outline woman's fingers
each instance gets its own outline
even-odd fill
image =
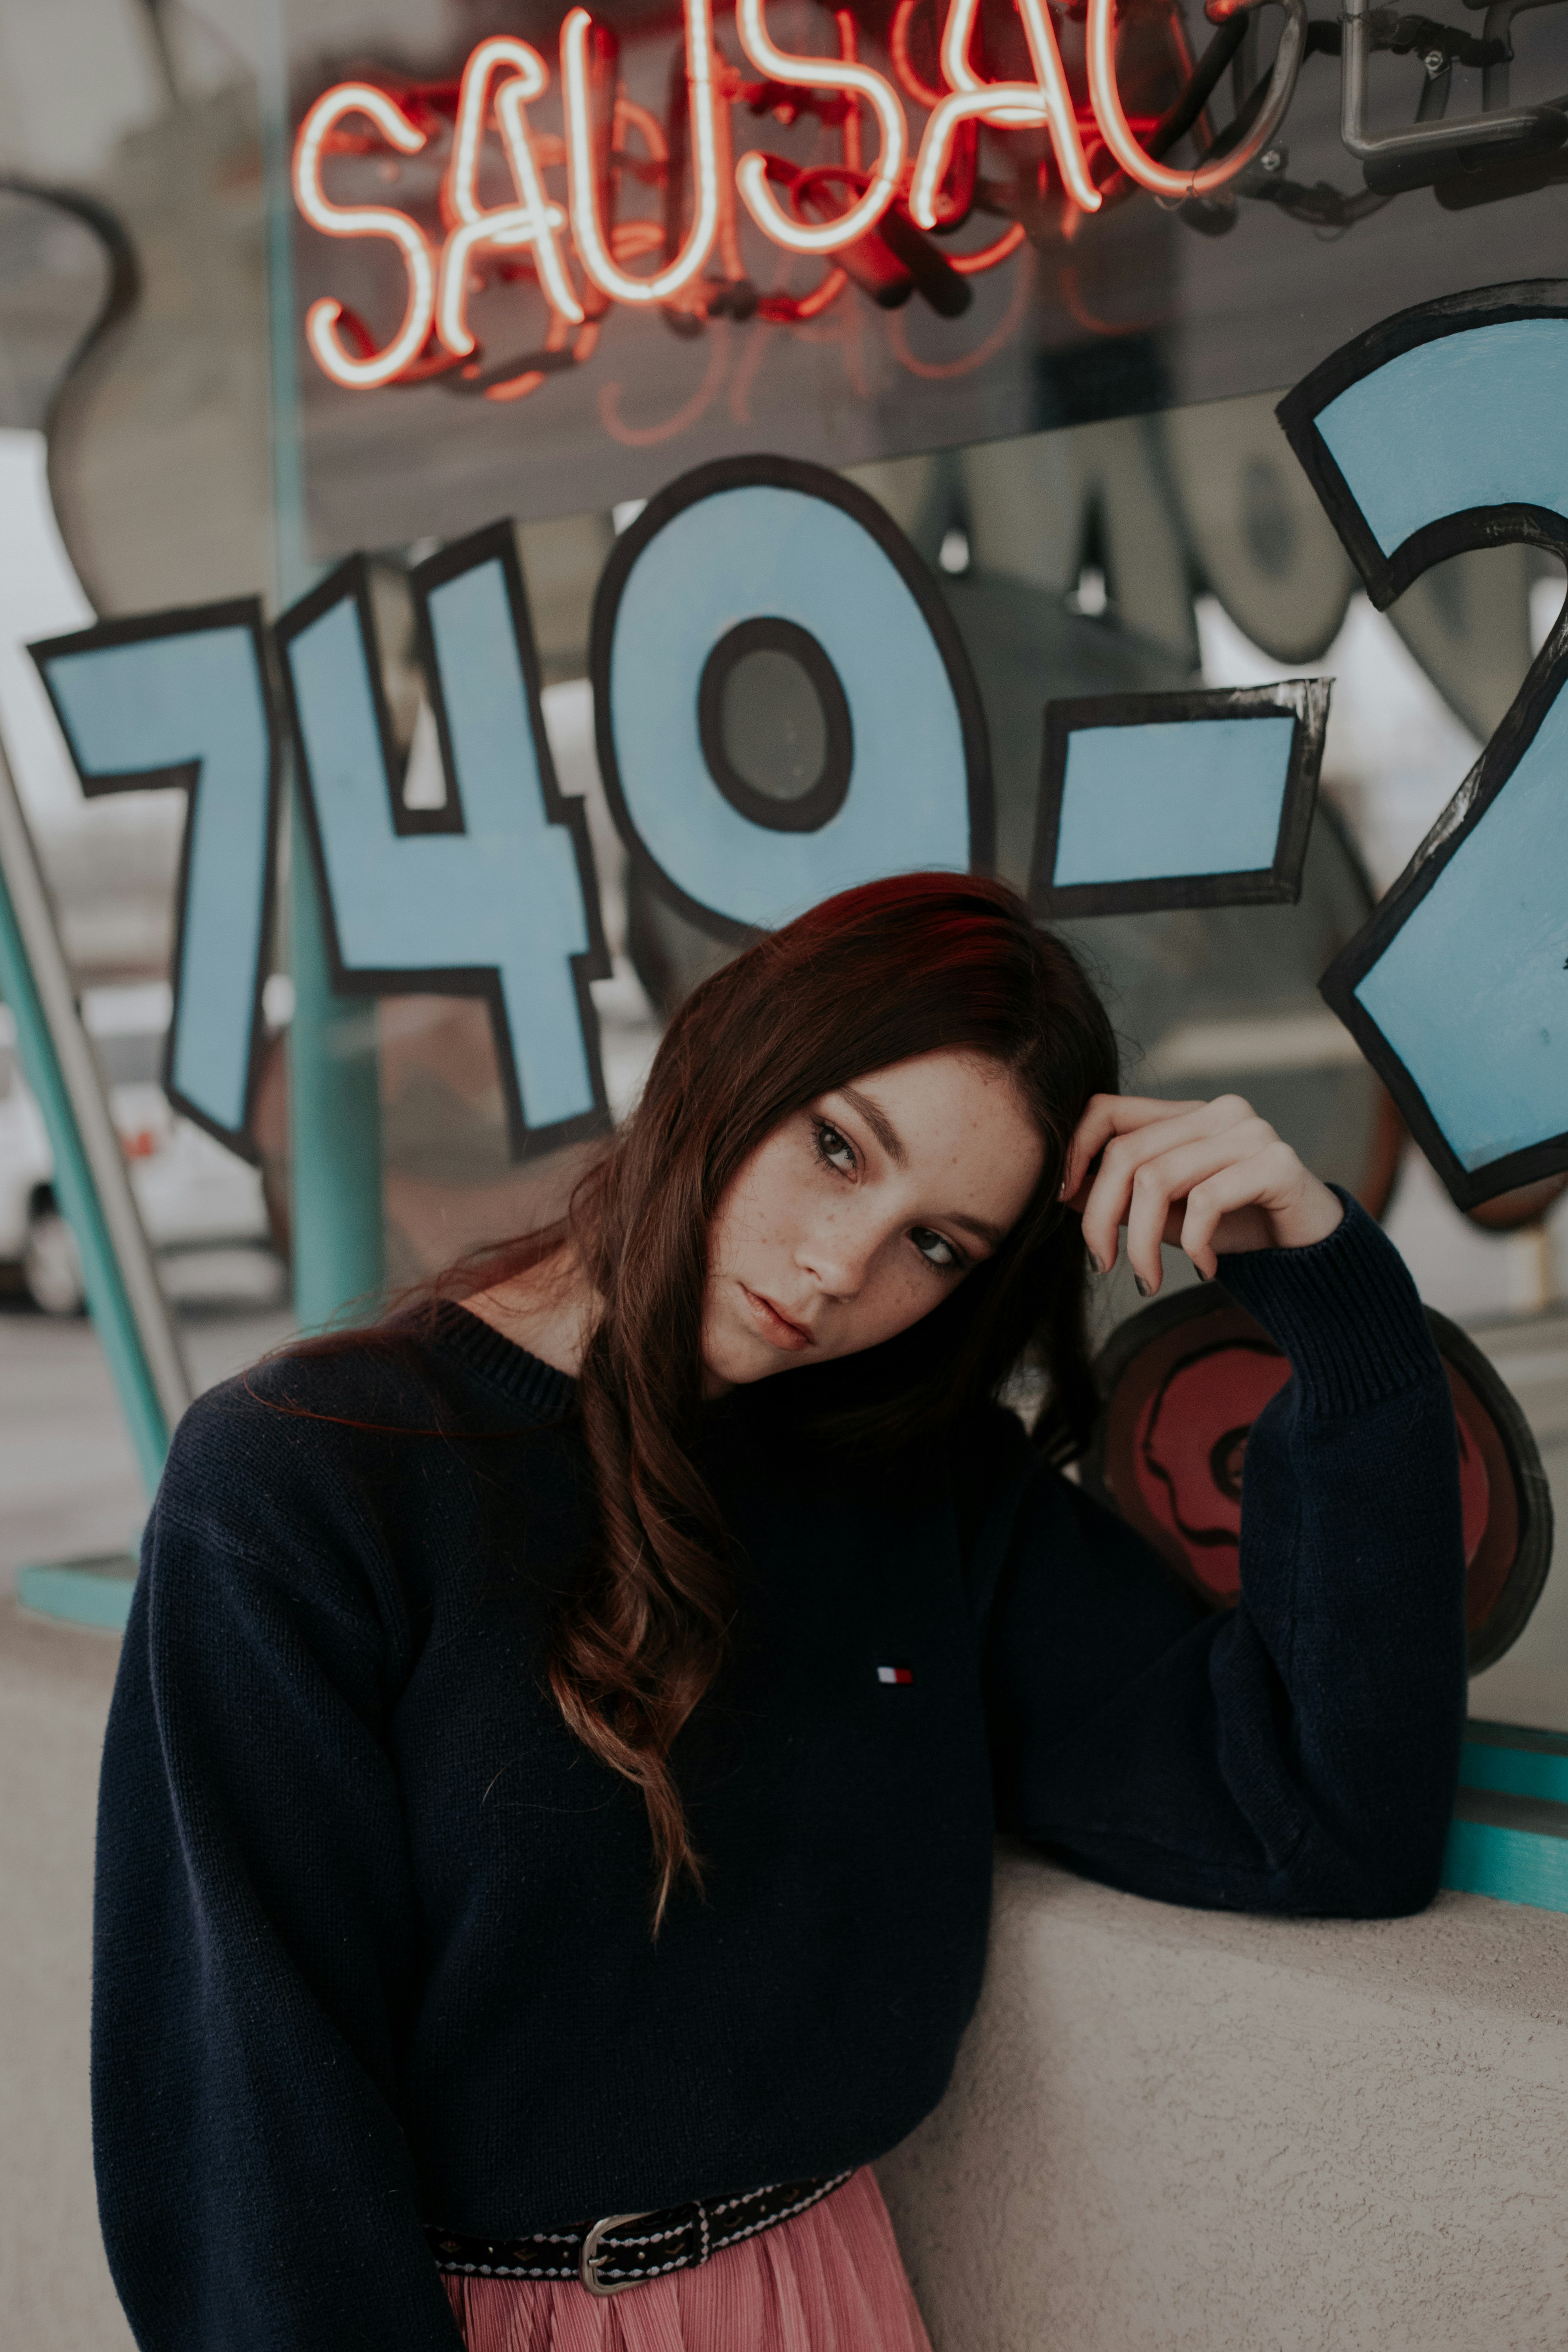
[[[1108,1268],[1116,1259],[1121,1228],[1127,1226],[1129,1258],[1145,1296],[1161,1286],[1161,1241],[1179,1241],[1201,1273],[1213,1275],[1220,1250],[1308,1245],[1331,1234],[1343,1214],[1342,1204],[1243,1098],[1232,1094],[1206,1103],[1131,1097],[1096,1096],[1088,1106],[1072,1139],[1062,1195],[1081,1216],[1085,1245],[1097,1269]]]
[[[1302,1165],[1293,1150],[1274,1135],[1261,1150],[1196,1181],[1189,1192],[1181,1230],[1181,1245],[1201,1272],[1211,1275],[1216,1266],[1215,1238],[1226,1220],[1253,1208],[1262,1213],[1268,1243],[1299,1247],[1327,1237],[1344,1215],[1341,1202]]]
[[[1099,1095],[1090,1098],[1069,1145],[1061,1196],[1075,1205],[1094,1160],[1116,1136],[1174,1116],[1203,1111],[1207,1106],[1197,1100],[1173,1101],[1163,1098],[1117,1095]]]
[[[1186,1213],[1191,1198],[1207,1181],[1237,1165],[1249,1165],[1275,1139],[1264,1121],[1252,1120],[1147,1158],[1133,1173],[1125,1219],[1127,1255],[1143,1296],[1152,1296],[1162,1286],[1161,1244],[1166,1240],[1186,1246]],[[1214,1252],[1210,1248],[1199,1268],[1206,1276],[1214,1272]]]
[[[1081,1185],[1073,1204],[1081,1213],[1086,1247],[1102,1267],[1114,1262],[1120,1228],[1129,1219],[1133,1184],[1141,1168],[1169,1151],[1197,1143],[1219,1148],[1212,1165],[1249,1155],[1273,1140],[1273,1132],[1239,1097],[1221,1097],[1207,1104],[1160,1104],[1161,1115],[1124,1128],[1105,1143],[1093,1181]]]

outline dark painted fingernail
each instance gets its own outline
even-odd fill
[[[1134,1276],[1135,1286],[1139,1295],[1143,1298],[1148,1299],[1153,1295],[1151,1286],[1140,1276]]]
[[[1098,1256],[1091,1251],[1086,1251],[1089,1265],[1093,1273],[1098,1276],[1103,1274],[1104,1269]]]

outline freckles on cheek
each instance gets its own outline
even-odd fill
[[[721,1204],[716,1224],[717,1258],[720,1263],[732,1263],[737,1254],[777,1244],[788,1231],[787,1209],[790,1188],[787,1173],[776,1166],[777,1153],[774,1146],[766,1145],[739,1171]]]
[[[899,1336],[928,1314],[937,1302],[923,1284],[898,1278],[887,1282],[875,1300],[868,1300],[868,1320],[874,1327],[874,1337],[864,1343],[872,1344]]]

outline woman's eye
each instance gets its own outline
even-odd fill
[[[911,1229],[910,1237],[921,1253],[933,1267],[944,1271],[957,1268],[962,1263],[959,1254],[944,1237],[931,1229],[917,1226]]]
[[[824,1161],[845,1174],[854,1174],[857,1165],[854,1149],[841,1132],[826,1122],[817,1121],[815,1129],[817,1155]]]

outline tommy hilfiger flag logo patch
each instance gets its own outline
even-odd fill
[[[876,1671],[879,1683],[889,1685],[911,1685],[914,1678],[912,1669],[908,1664],[878,1664]]]

